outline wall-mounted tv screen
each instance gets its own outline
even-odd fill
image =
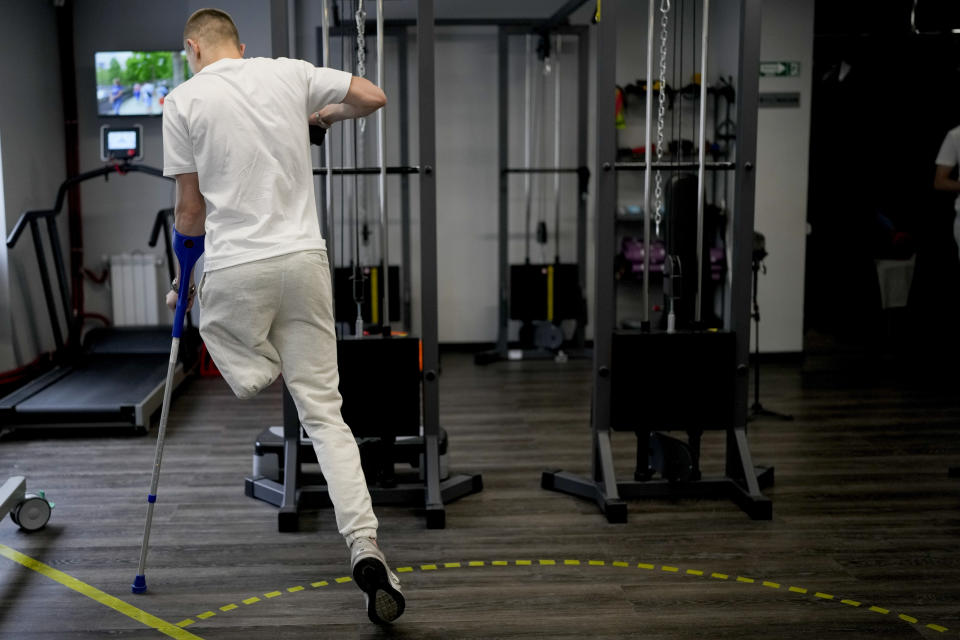
[[[181,51],[113,51],[95,53],[98,111],[99,116],[148,116],[161,115],[164,98],[172,89],[190,76],[185,53]]]

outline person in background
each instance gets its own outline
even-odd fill
[[[111,86],[110,99],[111,107],[114,115],[118,115],[122,101],[122,97],[123,89],[120,83],[120,78],[114,78],[112,88]]]
[[[954,177],[954,169],[960,165],[960,127],[956,127],[947,133],[936,158],[936,168],[934,180],[934,189],[946,192],[956,193],[955,208],[956,214],[953,227],[954,235],[958,248],[958,256],[960,256],[960,180]]]
[[[145,105],[146,103],[148,110],[148,114],[151,110],[152,104],[152,100],[155,90],[155,84],[147,82],[141,85],[141,98]]]

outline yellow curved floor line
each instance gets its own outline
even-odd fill
[[[632,568],[649,571],[690,576],[746,584],[803,595],[825,601],[832,601],[884,615],[888,615],[915,626],[921,624],[917,618],[903,613],[896,613],[878,606],[868,606],[858,601],[840,598],[834,595],[797,586],[786,586],[778,582],[706,571],[697,569],[684,569],[675,566],[644,563],[633,564],[621,561],[588,560],[584,561],[573,559],[555,560],[549,559],[519,559],[512,561],[501,560],[485,561],[447,562],[395,567],[396,573],[403,574],[419,571],[425,573],[436,572],[442,569],[460,569],[476,567],[493,567],[506,566],[525,567],[538,566],[543,567],[576,566]],[[930,623],[921,626],[942,633],[950,630],[944,626]],[[193,616],[202,619],[213,618],[214,612],[209,611]],[[197,623],[191,617],[177,623],[180,627]],[[303,591],[303,586],[286,587],[288,594]],[[328,580],[310,583],[314,589],[327,586]],[[224,613],[238,608],[234,603],[219,608]],[[262,600],[257,596],[241,601],[245,604],[253,604]],[[336,584],[350,582],[350,577],[333,579]],[[282,591],[267,593],[267,598],[282,595]]]

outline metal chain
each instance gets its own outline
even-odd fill
[[[355,19],[357,31],[357,64],[356,75],[359,77],[365,77],[366,72],[365,61],[366,51],[365,28],[366,15],[363,0],[361,0],[359,7],[355,15]],[[359,129],[361,133],[365,132],[365,118],[358,118]]]
[[[660,5],[661,19],[661,25],[659,59],[659,84],[656,155],[658,165],[662,162],[664,134],[664,122],[666,106],[666,73],[668,29],[668,19],[670,8],[670,0],[662,0]],[[660,228],[665,210],[661,170],[658,168],[655,175],[655,235],[660,238]]]

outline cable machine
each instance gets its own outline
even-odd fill
[[[498,52],[499,108],[498,332],[495,349],[477,354],[476,364],[486,364],[500,360],[539,359],[564,360],[568,357],[585,357],[589,355],[584,345],[584,333],[587,320],[585,293],[586,289],[586,212],[590,172],[587,166],[588,96],[588,66],[587,27],[555,24],[560,20],[555,18],[535,26],[506,25],[499,28]],[[560,56],[569,40],[575,40],[577,60],[577,113],[576,166],[564,167],[561,162],[561,73]],[[510,39],[517,36],[525,37],[523,148],[523,167],[512,166],[510,161],[509,96]],[[561,179],[569,175],[577,175],[575,264],[561,261]],[[509,254],[510,186],[513,175],[523,176],[524,212],[524,261],[520,264],[511,264]],[[547,110],[548,77],[553,91],[552,165],[548,167],[542,142]],[[553,232],[553,255],[549,256],[551,237],[548,221],[548,178],[552,178]],[[510,320],[521,321],[518,349],[509,348]],[[566,340],[561,324],[564,320],[574,320],[573,338]],[[533,261],[531,243],[534,239],[541,248],[541,261]],[[558,13],[565,18],[573,8]],[[535,208],[538,220],[533,225]]]
[[[401,167],[382,168],[365,166],[368,147],[367,119],[361,119],[339,128],[324,153],[322,168],[313,172],[328,177],[323,183],[325,213],[321,218],[324,224],[333,271],[336,316],[339,336],[390,333],[393,323],[400,322],[406,331],[410,328],[409,177],[406,133],[401,134]],[[355,76],[364,77],[367,72],[367,32],[376,33],[376,22],[368,24],[363,1],[349,0],[334,3],[326,31],[322,28],[318,30],[322,58],[336,68],[352,69]],[[401,175],[402,193],[402,226],[403,262],[398,266],[390,264],[387,224],[386,177],[387,173]],[[406,33],[386,28],[385,35],[393,35],[398,45],[398,63],[405,66],[397,71],[402,84],[406,84]],[[374,175],[382,182],[376,205],[371,207],[368,188]],[[339,167],[332,167],[333,142],[338,142]],[[379,134],[376,139],[378,157],[385,152],[385,142]],[[403,102],[399,107],[401,123],[407,119],[407,105]],[[376,116],[378,132],[384,116],[381,109]],[[339,211],[339,236],[334,232],[338,226],[334,210]],[[378,56],[384,40],[377,38]],[[376,70],[379,79],[383,72],[378,62]],[[375,219],[373,212],[380,212],[380,221]],[[341,176],[336,185],[332,176]],[[348,159],[353,167],[347,168]]]
[[[387,167],[387,175],[398,175],[400,182],[400,218],[401,248],[399,264],[387,267],[384,260],[374,261],[366,260],[361,273],[365,277],[364,288],[363,317],[369,320],[367,331],[381,332],[383,325],[399,322],[402,331],[410,331],[412,324],[411,198],[410,177],[416,175],[416,169],[410,167],[409,135],[405,126],[397,128],[400,167]],[[325,145],[321,168],[314,169],[314,174],[324,176],[321,186],[326,214],[321,217],[323,236],[334,240],[327,246],[331,264],[335,267],[334,276],[335,303],[338,322],[350,325],[355,316],[351,283],[352,268],[338,263],[335,228],[333,176],[342,175],[343,168],[333,168],[331,155],[332,145]],[[393,39],[396,50],[396,70],[398,97],[390,103],[396,105],[399,122],[406,123],[409,119],[408,90],[408,36],[406,27],[384,24],[384,37]],[[327,28],[330,38],[339,37],[342,45],[345,40],[357,41],[357,28],[355,18],[350,22],[341,22],[335,14],[333,24]],[[360,210],[363,221],[361,228],[362,250],[370,246],[372,231],[364,204]],[[324,28],[317,29],[321,52],[319,58],[328,60],[330,47],[324,40]],[[339,62],[342,68],[350,67],[342,49]],[[370,168],[357,175],[379,174],[379,168]],[[365,35],[369,30],[375,34],[376,26],[364,27]],[[366,190],[359,190],[360,200],[366,200]],[[366,146],[358,139],[358,151]],[[387,299],[389,310],[384,305],[385,295]]]
[[[739,0],[740,37],[737,155],[734,163],[706,163],[706,100],[700,102],[698,159],[695,163],[663,162],[664,90],[658,95],[656,162],[648,152],[646,163],[616,163],[615,100],[616,23],[620,0],[607,0],[598,14],[596,70],[598,87],[610,87],[596,92],[598,185],[597,190],[596,306],[592,414],[592,476],[582,477],[561,470],[542,473],[542,487],[594,500],[610,522],[627,522],[626,499],[657,497],[732,498],[752,519],[771,519],[772,503],[760,490],[774,482],[773,468],[754,468],[746,434],[751,275],[757,122],[760,15],[761,0]],[[638,331],[617,327],[615,279],[615,238],[617,171],[644,169],[645,196],[644,239],[643,325]],[[723,328],[707,329],[702,319],[704,267],[704,196],[706,171],[735,170],[731,281]],[[683,317],[680,306],[669,308],[666,331],[651,326],[649,293],[651,239],[675,224],[675,219],[689,211],[690,202],[670,201],[670,185],[664,183],[663,172],[696,169],[696,231],[692,265],[675,259],[664,275],[668,298],[678,300],[694,291],[691,317]],[[648,0],[647,78],[653,78],[654,43],[659,41],[659,85],[665,87],[671,23],[683,27],[671,5],[683,5],[683,0]],[[725,472],[719,477],[703,477],[700,467],[700,440],[706,430],[726,433]],[[637,434],[636,467],[633,481],[617,481],[611,431],[627,431]],[[701,79],[707,81],[709,0],[702,0]],[[654,97],[653,82],[647,81],[646,149],[651,149]],[[687,442],[664,433],[669,431],[686,431]]]
[[[345,150],[352,145],[355,162],[360,123],[340,123],[340,132],[329,132],[324,142],[327,165],[318,172],[325,174],[326,188],[323,216],[329,235],[328,247],[336,246],[336,227],[344,239],[349,231],[353,245],[350,312],[355,332],[343,331],[337,342],[343,417],[358,439],[362,463],[374,505],[413,505],[425,508],[427,528],[444,528],[446,503],[482,490],[482,477],[478,474],[451,474],[445,465],[446,435],[440,425],[438,375],[439,368],[437,287],[436,174],[433,0],[418,0],[417,28],[419,108],[419,166],[386,166],[385,114],[378,112],[378,167],[345,166]],[[348,204],[343,186],[363,175],[379,175],[379,236],[381,240],[381,265],[388,265],[386,182],[387,174],[416,175],[420,181],[421,285],[422,338],[393,334],[385,322],[378,334],[365,336],[363,273],[359,260],[362,223],[356,187]],[[330,506],[329,496],[322,475],[301,466],[316,459],[311,444],[304,438],[294,402],[285,386],[283,392],[283,426],[267,428],[255,443],[254,474],[245,481],[246,495],[279,506],[278,521],[279,531],[296,531],[301,508]],[[383,1],[378,0],[376,21],[378,84],[383,85]],[[357,26],[357,49],[364,49],[364,35],[373,29],[366,22],[361,3],[353,7]],[[329,4],[323,3],[323,64],[329,64],[330,23]],[[340,205],[337,209],[332,188],[334,176],[340,177]],[[383,291],[383,318],[391,317],[389,291]],[[399,473],[394,465],[407,462],[414,470]],[[340,154],[342,166],[334,167],[328,161]],[[346,212],[353,210],[352,228],[347,229]],[[330,139],[340,137],[338,153],[333,150]],[[348,140],[345,129],[352,126],[355,134]]]

